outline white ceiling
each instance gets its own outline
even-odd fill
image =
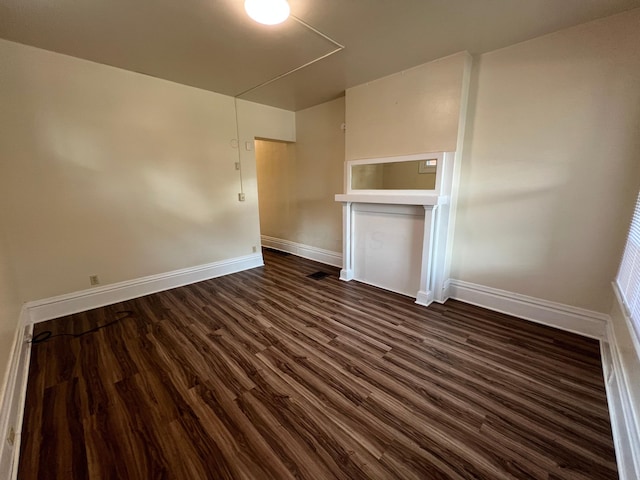
[[[244,13],[242,0],[0,0],[0,37],[10,40],[233,96],[335,49],[330,42],[291,19],[279,26],[267,27],[253,22]],[[290,0],[292,13],[345,46],[344,50],[290,76],[253,91],[242,98],[291,110],[298,110],[341,96],[346,88],[463,50],[476,54],[489,51],[571,26],[640,6],[640,0]]]

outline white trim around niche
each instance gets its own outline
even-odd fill
[[[258,267],[264,265],[261,252],[249,255],[225,260],[131,280],[80,291],[36,301],[29,302],[25,305],[29,311],[29,322],[36,323],[108,305],[178,287]]]
[[[450,297],[464,302],[545,325],[599,340],[607,340],[607,328],[610,321],[609,315],[602,313],[502,290],[458,280],[451,279],[449,285],[449,293]]]
[[[0,448],[0,478],[13,479],[17,478],[18,463],[20,450],[21,436],[25,405],[31,346],[27,340],[31,338],[33,325],[28,324],[28,309],[23,305],[20,315],[10,353],[8,370],[0,374],[6,374],[5,383],[0,392]],[[13,427],[13,435],[9,433]],[[9,437],[13,439],[9,442]]]
[[[342,267],[343,261],[343,257],[341,253],[323,249],[291,241],[263,235],[261,237],[262,246],[276,250],[285,252],[321,263],[337,267]]]

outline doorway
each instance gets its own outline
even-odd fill
[[[278,248],[278,243],[294,237],[296,213],[295,191],[296,185],[294,144],[280,141],[260,139],[255,139],[256,172],[257,179],[261,242],[263,246]]]

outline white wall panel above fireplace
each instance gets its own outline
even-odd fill
[[[420,288],[424,223],[424,208],[420,206],[369,204],[353,204],[354,258],[354,279],[392,291],[416,298],[416,293]]]

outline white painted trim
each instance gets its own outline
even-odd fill
[[[579,334],[584,336],[601,340],[607,340],[607,326],[610,320],[609,315],[589,310],[549,301],[516,293],[453,279],[451,279],[449,286],[450,297],[461,301],[549,326]]]
[[[451,276],[451,270],[453,255],[453,250],[456,232],[456,225],[458,202],[458,194],[460,187],[460,181],[463,161],[467,116],[473,61],[472,57],[468,52],[464,52],[465,56],[464,66],[462,80],[462,88],[461,99],[458,123],[458,132],[451,176],[450,190],[447,192],[450,197],[446,226],[447,232],[442,234],[446,239],[444,250],[444,264],[442,268],[442,277],[444,280],[443,289],[437,297],[436,301],[441,303],[449,297],[449,280]]]
[[[295,255],[304,258],[316,261],[325,264],[337,267],[342,267],[343,263],[343,259],[341,253],[323,249],[278,238],[262,235],[261,240],[263,246]]]
[[[434,295],[432,291],[423,291],[421,290],[417,292],[416,299],[415,303],[424,306],[429,306],[434,300]]]
[[[354,279],[354,274],[353,270],[348,270],[343,268],[340,272],[340,280],[348,282]]]
[[[429,306],[434,299],[434,287],[437,288],[435,281],[437,267],[441,264],[437,248],[439,234],[441,234],[439,220],[439,211],[437,206],[428,206],[424,205],[424,212],[423,235],[423,244],[421,250],[421,266],[419,290],[416,295],[416,303],[425,306]]]
[[[353,280],[355,276],[354,271],[354,247],[352,243],[354,225],[353,216],[353,206],[351,202],[346,202],[342,204],[343,230],[343,257],[342,268],[340,272],[340,279],[347,282]]]
[[[601,342],[601,351],[606,390],[617,462],[619,476],[621,480],[637,480],[640,476],[640,389],[637,384],[638,367],[640,363],[640,351],[637,344],[637,336],[615,282],[612,282],[618,312],[615,304],[612,313],[612,320],[609,325],[608,332],[608,343]],[[619,313],[625,318],[620,318]]]
[[[448,278],[444,281],[442,293],[442,298],[439,300],[437,300],[437,303],[445,303],[447,299],[451,298],[451,280],[452,279]]]
[[[334,197],[335,201],[343,203],[349,202],[354,203],[394,204],[407,205],[441,205],[449,203],[449,197],[445,195],[427,194],[404,194],[394,193],[395,191],[390,190],[386,191],[369,191],[373,193],[359,193],[337,194]]]
[[[618,348],[615,341],[609,343],[601,342],[601,351],[608,405],[619,476],[620,480],[637,480],[640,476],[640,434],[637,417],[637,405],[635,406],[629,394],[628,376],[625,371]]]
[[[640,338],[631,318],[629,311],[624,301],[617,282],[612,282],[612,287],[614,292],[615,298],[624,317],[626,327],[637,355],[640,359]]]
[[[145,277],[72,293],[26,303],[31,323],[36,323],[100,307],[190,284],[253,268],[259,267],[264,265],[261,253],[249,255]]]
[[[28,309],[23,305],[18,323],[11,350],[8,369],[5,375],[5,381],[0,396],[0,478],[16,479],[20,449],[21,434],[26,396],[27,382],[29,367],[31,346],[26,340],[31,337],[33,326],[28,324]],[[11,426],[15,432],[14,444],[10,445],[7,440]]]

